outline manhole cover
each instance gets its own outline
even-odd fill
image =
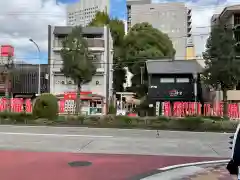
[[[75,161],[67,163],[72,167],[79,167],[88,166],[92,165],[92,163],[87,161]]]

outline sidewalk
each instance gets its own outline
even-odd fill
[[[190,166],[174,169],[163,172],[161,172],[157,174],[152,175],[142,179],[143,180],[234,180],[237,178],[232,176],[231,176],[227,170],[226,169],[226,164],[216,164],[214,165],[202,165]]]
[[[228,171],[226,169],[226,165],[218,165],[220,166],[208,167],[204,168],[203,171],[195,173],[196,174],[185,177],[178,179],[181,180],[234,180],[234,177],[230,175]],[[236,180],[236,177],[235,178]]]

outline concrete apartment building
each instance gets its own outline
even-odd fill
[[[239,5],[235,5],[226,7],[220,14],[214,14],[211,19],[211,25],[213,28],[215,24],[216,26],[221,20],[221,24],[222,23],[233,28],[234,32],[234,36],[237,42],[240,43],[240,3]]]
[[[192,37],[191,30],[191,18],[192,14],[190,10],[186,7],[184,3],[160,3],[156,4],[152,3],[148,0],[138,0],[140,1],[134,0],[127,0],[128,28],[132,27],[134,24],[138,23],[147,22],[151,24],[155,28],[156,28],[165,33],[169,36],[173,43],[173,45],[176,51],[175,60],[181,60],[185,59],[186,55],[187,39]]]
[[[82,86],[82,92],[90,92],[95,95],[103,98],[103,109],[102,114],[105,114],[110,98],[112,97],[113,91],[112,83],[113,79],[113,72],[112,68],[113,62],[113,43],[110,32],[109,28],[105,27],[84,27],[83,30],[84,35],[88,42],[89,49],[93,54],[94,56],[92,60],[94,61],[97,68],[97,73],[93,77],[91,82]],[[74,84],[74,81],[69,78],[67,78],[61,73],[62,63],[62,59],[60,55],[60,51],[62,46],[62,39],[67,36],[71,32],[72,28],[71,26],[48,26],[48,48],[49,52],[48,56],[49,60],[48,62],[51,66],[50,67],[50,93],[57,95],[63,94],[67,92],[76,92],[77,88],[76,84]]]
[[[215,24],[216,25],[220,22],[228,26],[232,27],[234,36],[237,42],[236,44],[236,48],[238,48],[240,53],[240,4],[238,5],[236,5],[225,7],[221,13],[219,14],[214,14],[211,19],[211,25],[213,28]],[[234,89],[236,90],[232,90],[228,91],[227,96],[229,101],[231,101],[240,102],[240,84]],[[222,92],[217,91],[216,95],[216,99],[222,99]]]
[[[110,7],[110,0],[80,0],[79,2],[71,4],[67,6],[67,25],[70,26],[74,26],[78,25],[85,26],[89,24],[95,16],[96,12],[99,11],[104,11],[108,13],[109,13]]]

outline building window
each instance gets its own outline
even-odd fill
[[[174,83],[174,81],[175,83],[174,78],[160,78],[160,83]]]
[[[176,82],[179,83],[189,83],[190,81],[190,79],[188,78],[176,78]]]

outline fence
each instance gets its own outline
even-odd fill
[[[20,113],[24,111],[24,100],[21,98],[12,98],[9,100],[9,104],[11,112]],[[0,112],[1,112],[5,111],[9,109],[7,106],[8,106],[7,98],[0,98]],[[30,113],[32,112],[32,103],[31,99],[26,99],[25,102],[26,108],[25,112]],[[60,102],[59,100],[59,113],[65,113],[65,101],[61,100]]]
[[[169,116],[180,117],[197,115],[208,116],[223,116],[223,104],[222,102],[212,105],[206,102],[203,106],[199,103],[191,102],[174,102],[172,106],[170,102],[164,102],[163,104],[162,111],[164,116],[171,117]],[[23,112],[23,108],[24,100],[21,98],[14,98],[10,99],[10,106],[11,112],[15,112],[18,113]],[[231,103],[229,104],[228,105],[228,117],[231,119],[240,119],[240,104],[235,103]],[[71,104],[72,105],[68,105],[64,99],[60,100],[59,101],[59,113],[63,114],[66,113],[70,112],[74,112],[75,108],[75,106]],[[2,112],[8,109],[7,106],[7,99],[5,98],[0,98],[0,112]],[[32,103],[31,99],[27,99],[25,100],[26,106],[26,112],[31,113],[32,111]],[[203,111],[202,113],[202,109],[203,107]]]
[[[164,102],[163,105],[162,109],[164,117],[165,116],[171,116],[180,117],[197,115],[206,116],[218,116],[222,117],[223,115],[223,102],[217,103],[216,103],[213,105],[209,103],[206,103],[202,105],[201,103],[189,102],[175,102],[172,106],[170,102]],[[240,117],[240,104],[235,103],[232,103],[228,104],[228,117],[231,119],[239,119]]]

